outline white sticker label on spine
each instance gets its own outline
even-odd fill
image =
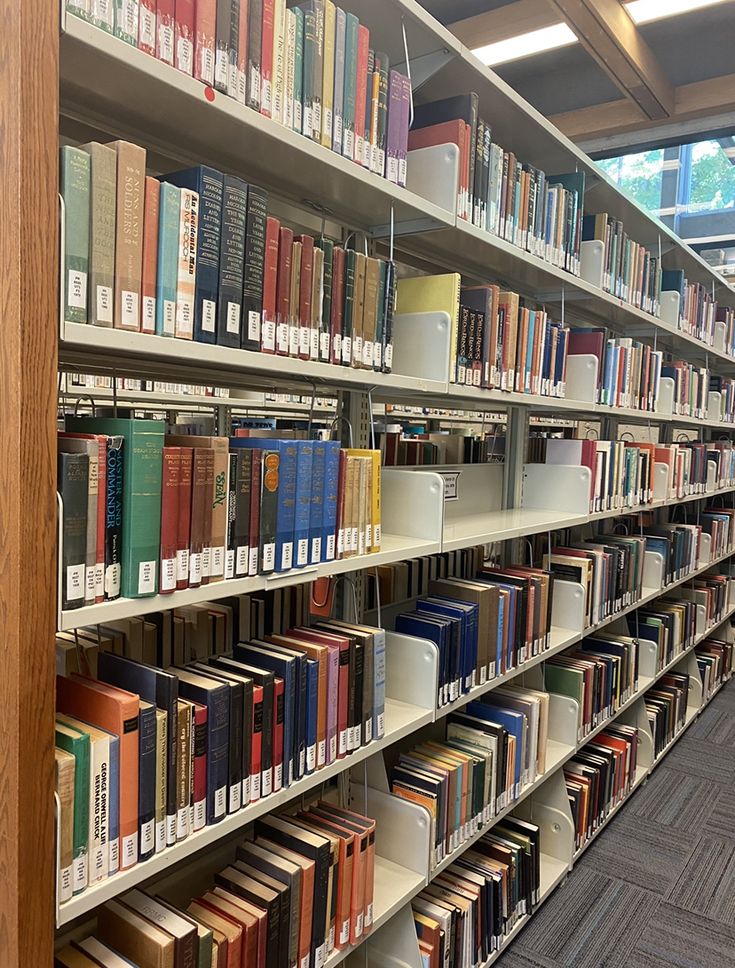
[[[292,562],[293,556],[293,542],[285,542],[282,549],[281,564],[281,571],[289,571],[293,566]]]
[[[143,5],[140,10],[139,47],[145,47],[154,48],[155,44],[155,11]]]
[[[189,338],[193,333],[193,302],[188,299],[178,299],[176,306],[176,337]]]
[[[59,900],[63,902],[67,900],[71,897],[73,892],[72,877],[73,876],[72,867],[65,867],[59,873],[59,883],[58,887],[59,893]]]
[[[224,546],[217,546],[210,549],[210,568],[209,573],[210,577],[217,577],[224,574],[224,563],[225,551]]]
[[[215,817],[225,816],[226,810],[226,798],[227,786],[219,788],[215,791],[214,802],[214,813]]]
[[[263,323],[261,346],[264,351],[273,353],[276,349],[276,326],[275,322],[265,319],[264,318]],[[249,316],[254,315],[249,313]]]
[[[273,571],[275,564],[275,543],[270,542],[263,545],[263,571]]]
[[[160,588],[161,592],[173,591],[176,587],[177,577],[177,558],[169,558],[167,559],[162,559],[161,565]]]
[[[158,852],[164,849],[166,845],[166,825],[165,820],[156,823],[155,834],[155,851]]]
[[[312,745],[306,748],[306,769],[308,773],[312,773],[316,767],[316,745]]]
[[[125,290],[121,291],[121,306],[122,324],[124,328],[129,328],[138,329],[140,321],[139,306],[139,293]]]
[[[262,775],[261,796],[266,797],[272,793],[272,781],[273,783],[272,769],[262,771]]]
[[[188,836],[189,830],[189,808],[185,806],[177,810],[177,819],[176,823],[177,831],[177,840],[183,840]]]
[[[202,331],[207,332],[214,333],[216,329],[216,303],[212,300],[202,299]]]
[[[191,553],[189,559],[189,583],[193,586],[201,585],[202,571],[202,557],[201,553]]]
[[[311,561],[312,564],[317,564],[321,562],[321,550],[322,540],[320,536],[312,540]]]
[[[297,546],[297,566],[304,566],[309,563],[308,556],[309,539],[299,539]]]
[[[85,272],[69,269],[68,274],[67,301],[69,307],[86,310],[87,306],[87,275]]]
[[[248,575],[253,576],[257,574],[258,568],[258,560],[259,552],[257,547],[251,547],[249,551],[249,558]]]
[[[235,562],[235,575],[239,577],[247,575],[248,571],[249,547],[246,545],[237,548]]]
[[[177,552],[177,556],[176,560],[177,564],[177,581],[188,581],[189,577],[189,549],[179,549]]]
[[[241,805],[242,783],[238,783],[230,786],[229,803],[229,812],[231,813],[240,809]]]
[[[113,292],[112,287],[99,285],[98,284],[96,294],[96,316],[98,322],[112,323],[113,319]]]
[[[319,337],[320,349],[320,359],[326,362],[330,362],[330,334],[326,332],[322,332]]]
[[[137,831],[135,833],[122,838],[122,850],[121,865],[124,870],[136,863],[138,859],[138,835]]]
[[[228,549],[225,556],[225,572],[224,576],[226,580],[234,578],[235,574],[235,550]]]
[[[96,567],[87,567],[85,570],[85,599],[88,601],[94,601],[96,590]]]
[[[330,738],[329,743],[329,763],[333,762],[336,758],[337,754],[337,736],[335,735]]]
[[[184,73],[189,75],[193,75],[193,45],[191,39],[186,37],[181,36],[178,40],[177,53],[177,68]]]
[[[199,67],[199,77],[205,84],[213,85],[214,81],[214,68],[215,62],[214,51],[209,46],[202,46],[200,50]]]
[[[158,38],[158,58],[164,62],[173,65],[174,32],[172,25],[167,23],[159,23]]]
[[[352,342],[351,338],[346,336],[342,338],[342,352],[341,354],[343,363],[347,364],[351,363],[352,355]]]
[[[211,554],[211,547],[205,547],[202,552],[201,561],[201,570],[202,578],[210,576]]]
[[[88,884],[87,863],[87,855],[85,854],[73,860],[73,891],[77,892],[85,888]]]
[[[142,332],[155,333],[156,304],[156,297],[146,296],[143,297],[142,318]]]
[[[326,761],[326,740],[318,741],[317,750],[317,766],[323,766]]]
[[[261,314],[252,310],[248,312],[248,340],[260,341],[261,327]]]
[[[84,598],[85,588],[85,564],[80,564],[66,567],[66,597],[69,602],[81,600]]]
[[[122,0],[122,16],[120,21],[122,30],[127,34],[137,39],[138,33],[138,0]]]
[[[227,306],[227,318],[226,327],[228,333],[239,335],[240,331],[240,319],[241,307],[239,304],[228,301]]]
[[[138,594],[142,595],[155,593],[156,565],[156,561],[143,561],[139,563],[138,588]]]
[[[176,324],[176,303],[172,300],[163,300],[163,335],[174,336]]]
[[[146,854],[154,850],[155,844],[155,822],[152,820],[141,825],[140,835],[141,849],[141,854]]]
[[[282,788],[283,782],[283,766],[281,762],[273,768],[273,791],[276,792]]]
[[[289,327],[287,323],[281,321],[276,328],[276,350],[279,355],[287,355],[289,352]]]

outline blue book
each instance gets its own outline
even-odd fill
[[[386,666],[385,647],[386,637],[384,629],[375,629],[373,633],[374,653],[373,652],[374,692],[373,727],[373,739],[382,739],[385,734],[385,688]]]
[[[289,571],[293,566],[294,535],[297,483],[297,442],[292,440],[230,437],[230,447],[234,449],[240,447],[259,448],[278,452],[280,457],[276,525],[276,549],[275,572]]]
[[[305,774],[311,774],[316,770],[317,754],[318,689],[318,683],[319,663],[314,659],[306,658],[306,763]]]
[[[417,614],[432,614],[436,617],[446,621],[448,630],[448,642],[449,681],[450,685],[449,696],[450,701],[458,698],[462,691],[465,662],[466,645],[464,616],[453,614],[439,603],[432,603],[422,599],[417,602],[416,609]]]
[[[535,393],[536,391],[532,383],[532,371],[534,351],[534,345],[535,333],[537,322],[537,315],[536,311],[529,311],[528,330],[527,335],[526,354],[523,378],[523,384],[520,388],[522,392]]]
[[[219,823],[227,814],[228,773],[229,769],[229,710],[230,698],[228,685],[199,675],[185,669],[176,668],[168,670],[176,674],[179,680],[179,696],[207,707],[207,824]]]
[[[248,186],[242,179],[229,174],[224,176],[222,203],[222,224],[219,267],[219,296],[217,306],[217,325],[216,344],[237,348],[241,346],[244,321],[242,311],[245,249],[248,197]]]
[[[502,596],[498,596],[498,621],[496,651],[496,659],[494,669],[494,676],[500,675],[503,667],[503,646],[506,622],[507,622],[506,608],[507,604],[506,599]]]
[[[271,671],[284,682],[283,755],[283,787],[289,787],[295,778],[294,761],[294,739],[295,733],[294,724],[296,709],[296,693],[297,671],[295,654],[285,655],[273,646],[259,643],[241,643],[234,646],[233,656],[236,660]]]
[[[199,195],[199,213],[197,237],[195,301],[194,322],[194,339],[201,342],[217,343],[217,305],[220,282],[220,261],[221,239],[225,225],[223,215],[223,174],[203,164],[165,175],[166,181],[181,188],[191,189]],[[238,342],[230,344],[239,346],[239,332],[238,328]]]
[[[337,548],[337,512],[339,477],[339,465],[341,444],[337,441],[325,441],[325,467],[322,536],[322,561],[331,561],[335,559]]]
[[[119,855],[120,839],[119,797],[119,735],[109,733],[110,738],[108,792],[109,813],[108,818],[109,862],[109,870],[110,874],[116,873],[119,869],[120,853]],[[138,739],[142,741],[142,733]]]
[[[521,791],[521,787],[525,747],[524,736],[526,729],[526,717],[522,714],[502,707],[493,703],[486,703],[474,701],[469,703],[467,707],[468,715],[500,724],[512,735],[516,737],[514,768],[514,790],[513,799],[517,799]]]
[[[326,544],[323,533],[325,493],[326,446],[324,441],[313,441],[312,470],[312,482],[309,521],[309,564],[317,564],[321,562],[323,554],[326,554]]]
[[[683,305],[684,293],[686,282],[684,271],[680,269],[662,269],[661,278],[661,291],[675,291],[680,294],[682,302],[681,307],[683,311]]]
[[[156,296],[156,335],[175,337],[178,270],[179,238],[181,198],[181,189],[163,180],[160,190]]]
[[[420,599],[417,604],[417,611],[428,611],[458,619],[461,624],[461,669],[460,684],[462,693],[468,692],[475,684],[475,674],[477,666],[477,618],[478,606],[441,596],[437,596],[430,599]]]
[[[416,613],[404,613],[396,617],[395,632],[429,640],[437,646],[439,658],[438,664],[439,668],[438,705],[443,707],[449,700],[447,652],[447,632],[446,623],[439,622],[433,617],[416,615]]]
[[[294,531],[295,567],[306,567],[310,562],[310,524],[312,501],[312,491],[317,486],[313,474],[314,441],[296,441],[297,451],[296,497]]]
[[[139,714],[139,859],[143,861],[154,854],[156,847],[155,824],[156,776],[156,706],[152,703],[141,703]]]
[[[286,657],[292,657],[295,662],[295,686],[294,735],[295,779],[300,779],[305,775],[306,765],[306,732],[307,710],[307,674],[306,667],[307,655],[276,643],[267,643],[269,648]]]

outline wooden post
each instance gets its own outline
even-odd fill
[[[0,0],[3,35],[0,56],[0,708],[0,962],[3,968],[38,968],[52,964],[55,874],[53,805],[54,759],[53,755],[56,504],[55,414],[56,410],[58,251],[57,207],[59,7],[53,0]]]

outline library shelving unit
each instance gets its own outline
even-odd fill
[[[396,318],[393,373],[386,374],[264,355],[58,321],[57,144],[122,137],[138,142],[162,165],[204,162],[267,187],[278,213],[312,232],[320,227],[337,240],[358,231],[375,253],[391,245],[400,261],[439,271],[450,269],[478,282],[499,281],[576,322],[602,324],[726,376],[735,374],[735,361],[716,340],[711,347],[679,330],[676,312],[655,318],[602,291],[593,274],[576,277],[457,218],[449,176],[414,178],[402,189],[219,94],[207,97],[201,84],[43,0],[3,4],[6,29],[0,75],[6,111],[0,167],[5,190],[0,248],[5,292],[1,338],[0,605],[5,643],[1,695],[7,712],[0,749],[0,924],[1,965],[50,965],[56,931],[83,930],[98,905],[136,884],[193,885],[217,866],[252,820],[338,777],[346,779],[352,803],[378,820],[374,929],[355,957],[356,964],[421,966],[409,901],[468,844],[432,867],[428,815],[388,793],[384,755],[388,748],[511,678],[538,687],[545,658],[577,644],[586,634],[581,587],[562,582],[554,600],[549,650],[436,710],[436,654],[423,640],[387,633],[386,737],[71,899],[60,906],[55,900],[53,776],[54,632],[351,571],[361,604],[361,575],[378,564],[588,525],[621,514],[690,504],[694,516],[707,497],[733,503],[735,488],[718,488],[711,479],[704,494],[673,502],[659,486],[650,505],[624,512],[589,512],[589,470],[527,464],[525,448],[530,419],[599,420],[605,437],[614,436],[619,422],[653,424],[664,442],[683,430],[709,440],[733,430],[720,420],[716,400],[702,420],[674,414],[672,387],[664,387],[656,414],[596,404],[589,359],[576,361],[563,399],[460,387],[449,382],[449,322],[439,314]],[[223,582],[161,598],[122,600],[67,612],[57,606],[55,439],[59,370],[208,385],[256,393],[290,393],[336,400],[335,415],[350,419],[356,447],[368,445],[374,412],[390,421],[383,404],[492,416],[502,409],[507,430],[504,463],[450,468],[389,468],[383,474],[383,551],[281,575]],[[340,5],[368,24],[375,45],[400,66],[408,55],[416,96],[420,101],[474,90],[500,144],[545,171],[585,171],[590,206],[622,219],[631,237],[660,253],[666,268],[679,268],[726,305],[735,305],[735,291],[666,228],[622,194],[593,163],[412,0],[346,0]],[[590,737],[577,736],[574,702],[554,697],[546,769],[508,809],[541,826],[541,901],[564,880],[577,857],[561,767]],[[658,763],[645,714],[644,695],[670,667],[691,677],[687,727],[703,705],[692,644],[659,670],[653,652],[642,647],[638,689],[612,717],[640,727],[638,786]],[[642,599],[599,625],[612,627],[623,615],[721,564],[735,552],[713,555],[705,541],[697,570],[665,587],[660,557],[647,553]],[[196,405],[191,397],[118,391],[115,400],[176,410]],[[235,396],[195,402],[210,410],[222,430],[247,403]],[[445,502],[445,472],[462,474],[461,499]],[[697,642],[728,624],[733,603],[713,627],[698,623]],[[62,402],[106,394],[83,390],[63,391]],[[329,968],[354,955],[349,948],[330,956]],[[393,608],[384,608],[380,617],[388,629]]]

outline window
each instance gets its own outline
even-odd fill
[[[735,169],[720,141],[706,141],[684,148],[692,154],[689,166],[689,183],[682,199],[684,211],[689,214],[735,208]],[[733,139],[722,139],[727,144]]]
[[[599,161],[598,165],[620,188],[624,190],[647,211],[657,214],[661,206],[661,199],[664,153],[663,148]]]

